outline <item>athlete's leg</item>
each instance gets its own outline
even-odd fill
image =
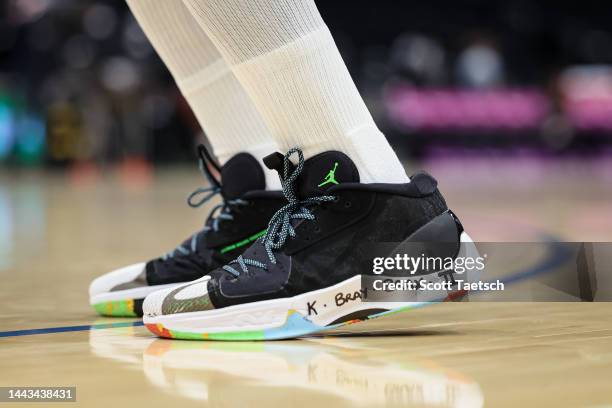
[[[262,114],[282,150],[298,146],[304,150],[306,156],[329,150],[341,150],[355,161],[363,182],[407,182],[408,178],[399,160],[374,122],[352,80],[329,31],[312,0],[184,0],[194,16],[219,50]]]
[[[204,130],[221,164],[237,153],[246,151],[259,159],[278,149],[263,119],[245,91],[204,31],[200,27],[181,0],[127,0],[132,11],[145,33],[172,74],[181,91],[187,100]],[[266,181],[269,188],[278,189],[280,185],[277,174],[266,169]]]

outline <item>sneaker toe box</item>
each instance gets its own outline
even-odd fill
[[[145,317],[153,317],[181,313],[186,313],[198,311],[212,310],[214,307],[208,295],[207,286],[209,277],[207,276],[195,281],[176,287],[163,289],[149,294],[145,299],[143,305],[143,313]]]
[[[111,292],[116,290],[129,289],[145,286],[147,286],[146,277],[145,263],[138,263],[118,269],[103,275],[93,280],[89,287],[89,293],[90,297]]]

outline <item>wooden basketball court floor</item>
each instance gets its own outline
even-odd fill
[[[149,184],[142,177],[135,182],[116,175],[92,178],[30,172],[0,174],[0,386],[77,386],[77,402],[65,406],[307,406],[412,406],[435,407],[525,406],[612,407],[612,307],[606,303],[463,303],[440,304],[352,326],[330,336],[263,343],[184,342],[156,339],[133,319],[98,318],[87,304],[87,286],[92,278],[115,267],[156,256],[171,248],[201,225],[207,209],[189,210],[184,203],[184,195],[202,182],[192,169],[168,169],[159,171]],[[530,183],[508,174],[489,181],[467,182],[480,168],[437,172],[448,201],[477,241],[531,241],[545,232],[565,240],[610,241],[612,234],[612,191],[602,178],[548,173]]]

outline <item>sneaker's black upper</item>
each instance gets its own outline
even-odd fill
[[[200,145],[200,167],[211,183],[211,187],[196,190],[189,198],[188,203],[193,207],[198,207],[218,192],[222,198],[222,203],[213,208],[206,222],[204,229],[186,239],[183,243],[170,253],[146,263],[146,277],[148,285],[156,285],[190,281],[201,277],[215,268],[225,264],[238,256],[255,240],[264,233],[270,218],[286,201],[281,191],[265,191],[265,178],[262,167],[254,157],[247,153],[239,153],[226,162],[224,166],[218,166],[205,149]],[[208,195],[196,201],[203,193]],[[218,178],[213,172],[219,174]]]
[[[288,297],[330,286],[361,273],[371,246],[383,242],[401,242],[426,223],[448,210],[435,180],[426,173],[415,174],[407,184],[359,184],[359,175],[352,161],[343,153],[332,151],[319,154],[302,163],[295,164],[289,161],[290,152],[284,159],[278,154],[269,156],[265,161],[268,166],[279,171],[289,203],[274,216],[270,224],[268,235],[254,243],[235,261],[210,273],[211,279],[208,284],[208,294],[215,308],[268,299]]]

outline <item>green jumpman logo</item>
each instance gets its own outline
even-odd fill
[[[331,184],[340,184],[336,181],[335,177],[335,173],[339,162],[335,162],[333,169],[329,171],[325,178],[318,186],[319,187],[326,186],[324,185]]]

